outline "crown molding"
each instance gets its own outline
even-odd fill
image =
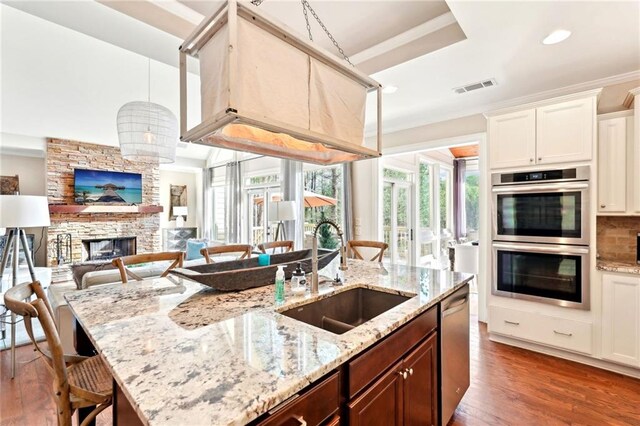
[[[519,102],[515,105],[499,109],[492,110],[488,112],[484,113],[485,117],[489,117],[497,115],[501,115],[507,113],[519,111],[524,109],[535,108],[544,106],[555,103],[559,103],[573,100],[594,97],[598,98],[602,90],[602,86],[600,88],[563,95],[557,96],[545,97],[544,99],[527,102]]]

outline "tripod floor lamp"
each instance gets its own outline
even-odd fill
[[[269,203],[269,222],[278,222],[276,229],[274,242],[280,240],[278,239],[286,240],[286,233],[284,225],[284,221],[296,220],[295,201],[277,201]]]
[[[0,282],[1,282],[11,256],[11,270],[12,278],[11,283],[12,287],[17,285],[20,254],[19,244],[22,246],[32,281],[36,281],[36,277],[33,262],[24,228],[39,227],[50,227],[50,221],[47,197],[41,196],[15,195],[0,195],[0,227],[9,229],[7,239],[0,262]],[[4,311],[1,320],[4,324],[11,324],[11,339],[12,379],[15,375],[15,345],[16,319],[15,313],[11,313],[11,321],[6,320],[6,309],[3,304]]]

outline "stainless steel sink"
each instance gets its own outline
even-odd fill
[[[364,288],[356,288],[335,294],[329,297],[281,312],[285,316],[292,318],[337,334],[342,334],[383,313],[411,298],[412,297],[383,292]]]

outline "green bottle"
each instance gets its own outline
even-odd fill
[[[285,301],[285,280],[284,265],[278,265],[278,269],[276,274],[275,283],[275,303],[281,303]]]

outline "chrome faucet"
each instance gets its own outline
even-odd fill
[[[332,220],[325,219],[318,222],[314,229],[312,236],[312,268],[311,291],[312,294],[317,294],[319,290],[318,261],[318,245],[317,234],[321,225],[332,225],[336,230],[341,243],[340,252],[340,265],[339,269],[342,271],[347,271],[347,264],[346,247],[344,241],[343,234],[339,226]],[[334,282],[338,283],[341,281],[337,278]]]

